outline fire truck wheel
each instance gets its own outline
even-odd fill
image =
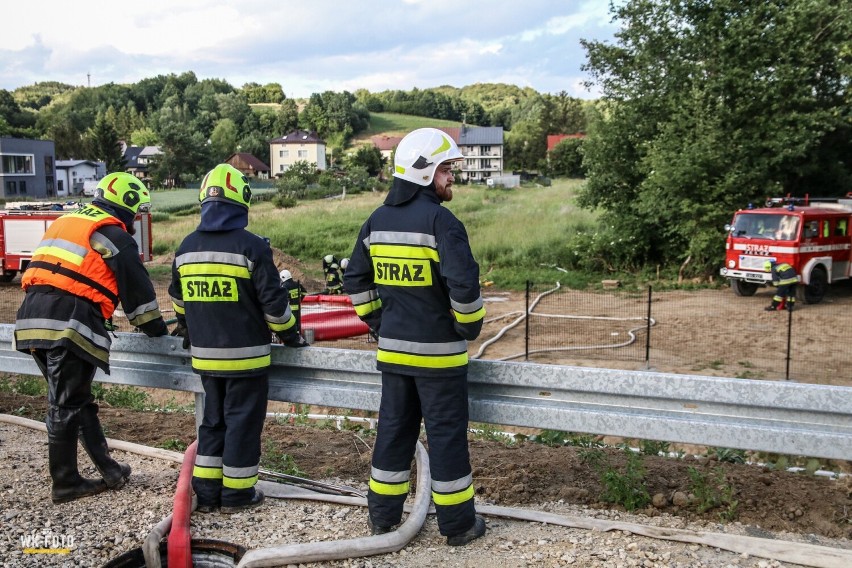
[[[0,282],[10,282],[13,280],[17,273],[16,271],[3,271],[0,275]]]
[[[758,284],[756,284],[740,280],[732,279],[730,285],[735,295],[743,297],[749,297],[754,295],[758,288]]]
[[[820,268],[815,268],[811,274],[809,283],[805,286],[800,286],[803,290],[804,301],[808,304],[816,304],[822,301],[827,289],[828,281],[826,272]]]

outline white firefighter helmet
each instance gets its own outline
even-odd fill
[[[279,276],[280,274],[280,279],[282,283],[287,281],[291,279],[293,277],[292,276],[289,270],[285,269],[280,271]]]
[[[395,151],[394,166],[394,176],[422,186],[427,186],[432,182],[435,170],[442,162],[461,160],[463,156],[458,147],[449,135],[442,131],[434,128],[422,128],[413,131],[403,138]]]
[[[348,267],[349,261],[349,259],[347,258],[343,258],[340,262],[340,268],[344,270]]]
[[[332,264],[334,261],[334,256],[331,254],[327,254],[323,259],[323,261],[327,264]]]

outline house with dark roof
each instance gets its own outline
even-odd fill
[[[268,179],[270,175],[270,167],[254,156],[249,153],[234,153],[224,161],[239,170],[247,177],[261,179]]]
[[[105,162],[89,160],[79,160],[71,159],[69,160],[56,160],[55,164],[56,172],[56,182],[57,196],[76,196],[82,194],[85,181],[98,181],[106,175],[106,167]]]
[[[269,141],[270,149],[271,174],[278,177],[298,161],[304,161],[315,165],[318,170],[327,170],[326,155],[326,144],[315,131],[295,130],[285,135]]]
[[[123,156],[126,161],[125,171],[133,175],[145,183],[149,188],[152,180],[149,171],[152,160],[157,156],[163,154],[158,146],[147,146],[143,147],[137,146],[126,146],[124,152]]]
[[[445,132],[450,135],[457,144],[464,157],[461,170],[461,177],[463,181],[478,182],[487,182],[488,178],[502,176],[504,161],[504,134],[503,127],[479,127],[463,124],[460,128],[440,128]]]

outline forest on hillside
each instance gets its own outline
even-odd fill
[[[110,84],[93,87],[75,87],[55,82],[43,82],[9,91],[0,90],[0,135],[54,140],[58,159],[82,158],[106,161],[109,170],[120,166],[121,153],[115,146],[119,139],[138,146],[158,145],[165,155],[153,170],[154,180],[169,176],[191,181],[236,151],[248,152],[269,163],[268,142],[297,128],[316,131],[335,155],[343,155],[350,147],[351,139],[369,127],[371,113],[398,113],[481,126],[501,126],[508,132],[516,125],[524,126],[523,138],[506,143],[509,168],[538,169],[544,160],[546,134],[583,132],[586,126],[584,108],[588,103],[561,93],[553,96],[509,85],[475,85],[458,89],[447,87],[434,89],[372,93],[366,90],[316,93],[304,100],[287,99],[280,83],[249,83],[237,88],[220,79],[198,79],[191,70],[180,74],[161,75],[128,85]]]

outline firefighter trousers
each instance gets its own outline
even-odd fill
[[[474,495],[467,437],[468,421],[468,390],[466,373],[450,377],[421,377],[383,372],[377,437],[374,448],[368,496],[369,514],[374,527],[392,527],[401,521],[403,506],[409,490],[410,471],[422,419],[425,425],[429,451],[432,482],[432,497],[435,504],[440,533],[445,536],[454,536],[463,533],[473,526],[475,520]]]
[[[32,356],[48,384],[48,410],[45,422],[51,447],[50,456],[51,475],[57,483],[55,472],[62,470],[69,479],[76,480],[78,472],[76,465],[76,450],[79,438],[94,464],[110,487],[124,485],[124,474],[120,464],[111,458],[105,437],[98,416],[99,407],[94,401],[91,387],[96,370],[95,366],[64,347],[55,347],[48,349],[32,349]],[[70,462],[65,467],[54,461],[62,456]],[[73,468],[69,465],[73,456]],[[72,483],[65,479],[67,485]]]
[[[250,377],[215,377],[202,375],[201,379],[205,394],[205,403],[202,423],[199,428],[197,455],[193,471],[192,486],[198,498],[199,506],[239,506],[248,504],[254,496],[258,473],[261,450],[261,435],[267,409],[268,387],[268,376],[264,374]]]
[[[94,365],[77,356],[71,351],[62,347],[56,347],[48,349],[35,349],[30,352],[48,384],[48,410],[45,422],[49,437],[74,440],[75,445],[80,421],[80,415],[84,408],[91,406],[96,420],[98,408],[94,401],[91,388],[96,369]]]

